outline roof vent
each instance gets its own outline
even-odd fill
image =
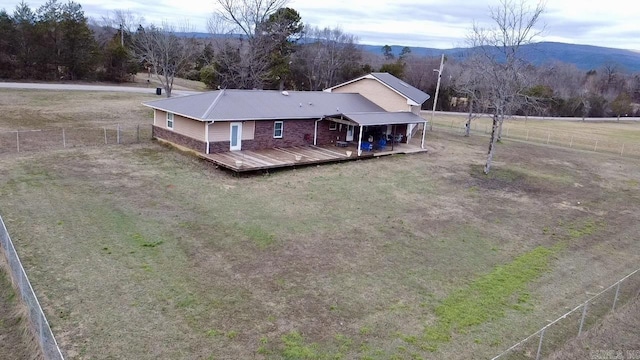
[[[290,94],[286,91],[282,91],[282,95],[287,96]]]
[[[299,103],[299,107],[302,107],[302,103]]]

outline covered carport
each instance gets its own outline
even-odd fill
[[[423,129],[426,129],[427,124],[427,120],[411,112],[369,112],[365,113],[352,113],[335,115],[326,117],[327,119],[338,123],[357,126],[359,127],[358,140],[358,156],[361,156],[362,150],[364,127],[375,126],[390,126],[394,127],[398,125],[422,124],[424,125]],[[424,149],[426,132],[423,131],[421,142],[421,148]],[[391,132],[395,134],[395,130]]]

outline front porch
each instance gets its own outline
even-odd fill
[[[358,157],[358,143],[351,142],[345,147],[339,147],[334,145],[318,146],[313,145],[257,150],[246,150],[225,152],[209,154],[198,154],[203,158],[220,166],[238,173],[318,164],[364,159],[396,154],[406,154],[424,152],[428,151],[421,148],[420,143],[402,143],[393,145],[393,151],[390,145],[382,150],[363,151]]]

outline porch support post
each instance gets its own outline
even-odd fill
[[[423,131],[421,143],[421,149],[424,149],[425,147],[426,130],[427,126],[427,121],[425,121],[423,125]]]
[[[394,146],[396,135],[395,130],[396,132],[396,126],[395,123],[392,127],[392,150],[391,148],[392,152],[394,150]]]
[[[359,127],[360,129],[359,133],[358,150],[358,156],[361,156],[362,152],[361,146],[362,144],[363,128],[364,127],[360,125]]]
[[[316,146],[317,146],[317,142],[318,128],[318,122],[324,119],[321,118],[315,121],[314,136],[313,145]]]
[[[205,153],[208,154],[209,154],[209,125],[213,122],[204,122],[205,126],[205,142],[206,146]]]

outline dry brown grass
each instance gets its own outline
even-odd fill
[[[640,167],[636,160],[510,142],[500,143],[491,177],[479,173],[486,149],[486,137],[467,138],[438,132],[429,135],[430,153],[283,171],[267,176],[233,177],[202,161],[153,143],[8,155],[1,158],[0,201],[4,217],[64,351],[72,358],[195,358],[238,359],[349,358],[376,359],[441,358],[454,359],[485,358],[495,355],[584,299],[599,286],[607,286],[636,267],[640,257],[639,229]],[[504,303],[502,316],[451,332],[451,341],[434,344],[424,337],[424,328],[437,323],[436,309],[455,293],[539,246],[557,247],[546,272]]]
[[[206,86],[203,82],[190,80],[182,78],[175,78],[174,83],[173,90],[188,90],[203,91],[208,90]],[[160,86],[160,81],[152,75],[150,76],[146,73],[138,73],[134,79],[134,84],[138,86],[144,87],[149,86]]]
[[[39,346],[28,328],[29,324],[27,319],[28,313],[25,305],[21,303],[17,294],[9,280],[7,272],[7,266],[1,249],[0,251],[0,360],[8,360],[25,359],[36,360],[43,359]]]
[[[606,359],[616,358],[619,359],[635,359],[640,358],[640,298],[636,299],[614,313],[609,315],[593,328],[577,338],[569,342],[547,358],[551,360],[558,360],[562,359],[566,360],[593,359],[597,358]]]
[[[506,119],[504,124],[503,133],[505,139],[525,140],[531,142],[599,152],[605,152],[615,154],[622,154],[626,156],[640,158],[640,121],[608,121],[604,122],[590,121],[585,122],[579,121]],[[459,115],[437,114],[432,124],[436,130],[443,130],[461,133],[466,122],[466,118],[464,114]],[[487,117],[481,117],[473,120],[471,128],[473,133],[489,135],[491,130],[491,120]],[[423,114],[427,119],[431,119],[430,114]]]

